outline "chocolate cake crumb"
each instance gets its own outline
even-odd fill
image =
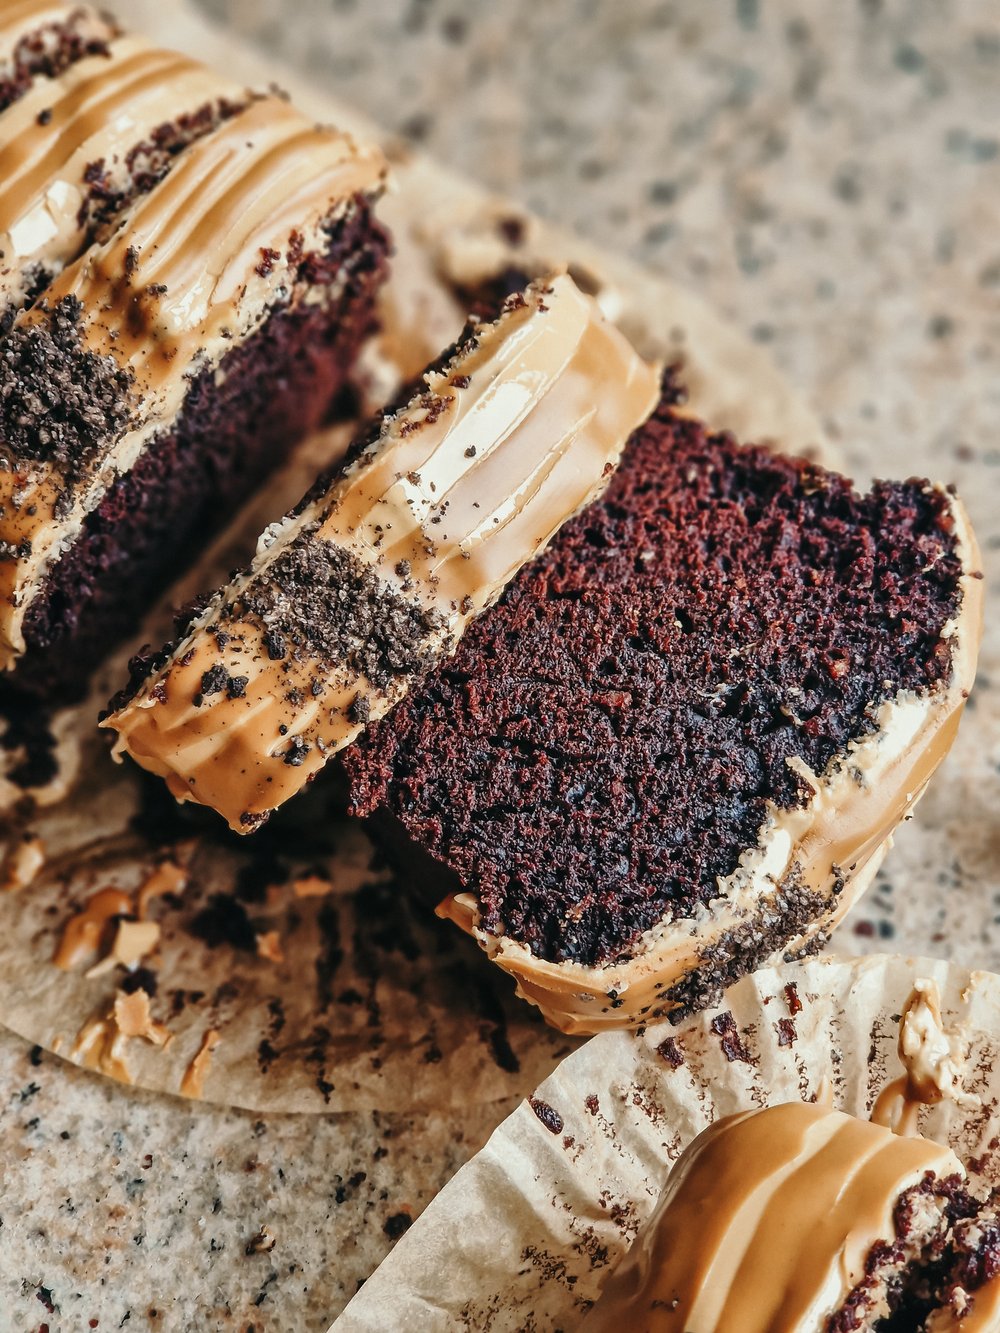
[[[207,906],[200,911],[194,919],[191,926],[192,933],[213,948],[226,944],[243,951],[256,952],[256,931],[242,903],[230,895],[220,893],[212,896]]]
[[[752,1063],[750,1055],[741,1039],[732,1013],[728,1011],[715,1016],[711,1021],[710,1025],[712,1032],[719,1036],[721,1049],[726,1058],[730,1062]]]
[[[273,630],[268,630],[263,637],[264,646],[270,660],[275,661],[283,660],[287,654],[287,648],[284,636]]]
[[[238,676],[230,676],[227,681],[226,686],[227,697],[230,699],[236,699],[244,697],[249,680],[247,676],[242,675]]]
[[[298,767],[302,765],[311,748],[309,744],[300,737],[294,737],[284,755],[283,761],[287,766]]]
[[[540,1099],[532,1097],[528,1099],[531,1109],[539,1120],[550,1133],[557,1134],[561,1133],[564,1127],[563,1117],[548,1103]]]
[[[797,1040],[797,1034],[794,1023],[791,1019],[785,1018],[780,1018],[776,1024],[776,1029],[778,1036],[778,1047],[786,1047],[791,1045]]]
[[[119,988],[127,994],[131,994],[139,990],[143,990],[152,998],[156,997],[158,985],[158,978],[156,973],[146,966],[139,966],[125,975],[119,984]]]
[[[227,686],[229,677],[225,667],[220,664],[215,664],[203,673],[200,684],[200,691],[203,696],[209,696],[223,691]]]
[[[675,1038],[669,1036],[656,1046],[657,1052],[661,1057],[671,1068],[676,1069],[684,1065],[684,1056]]]
[[[371,710],[370,700],[365,696],[358,694],[349,706],[347,712],[348,719],[352,724],[365,725],[369,721]]]
[[[133,409],[133,372],[121,369],[113,358],[86,349],[79,326],[83,308],[75,296],[64,296],[42,321],[12,328],[0,348],[0,442],[9,455],[0,459],[0,466],[9,472],[30,461],[55,465],[70,484],[83,477],[98,448],[117,438],[127,426]]]

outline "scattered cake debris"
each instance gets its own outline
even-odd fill
[[[221,1040],[219,1032],[211,1027],[204,1034],[199,1048],[185,1072],[180,1085],[181,1094],[193,1099],[201,1099],[204,1091],[204,1081],[211,1063],[211,1059]]]

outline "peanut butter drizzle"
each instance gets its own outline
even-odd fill
[[[70,66],[57,80],[37,83],[0,118],[0,178],[5,182],[0,201],[0,248],[11,260],[0,275],[0,300],[19,304],[26,292],[30,265],[42,263],[51,271],[74,259],[85,239],[80,215],[88,187],[83,174],[96,161],[121,189],[129,186],[127,158],[130,149],[149,139],[158,127],[223,99],[236,103],[247,96],[241,88],[186,57],[154,48],[139,38],[122,38],[111,42],[108,55],[89,58]]]
[[[106,888],[97,892],[87,903],[82,911],[71,917],[64,928],[62,936],[53,959],[55,966],[65,970],[71,969],[98,948],[105,928],[114,916],[131,915],[134,911],[132,896],[122,890],[114,888]]]
[[[347,135],[314,126],[280,98],[262,98],[189,147],[155,190],[136,201],[122,226],[103,244],[94,246],[58,276],[45,293],[48,308],[73,295],[83,306],[81,330],[86,346],[134,373],[139,411],[134,427],[102,450],[84,481],[72,486],[68,505],[58,506],[65,480],[54,465],[30,465],[0,474],[0,541],[8,551],[31,550],[0,564],[0,664],[10,667],[23,649],[22,625],[25,611],[53,560],[73,538],[116,475],[129,470],[153,434],[168,428],[183,404],[192,365],[208,368],[263,321],[277,296],[296,289],[298,261],[293,232],[305,247],[323,243],[322,223],[357,194],[379,189],[385,162],[377,149],[359,149]],[[45,320],[47,312],[40,304],[18,315],[19,327]],[[263,249],[278,253],[266,270],[259,264]]]
[[[204,1034],[199,1049],[183,1075],[179,1090],[182,1095],[194,1099],[200,1099],[204,1092],[204,1081],[211,1063],[211,1059],[221,1040],[219,1032],[215,1029],[208,1029]]]
[[[164,669],[150,678],[136,697],[104,723],[121,735],[117,747],[166,780],[174,796],[214,807],[237,831],[247,831],[301,788],[329,758],[403,697],[411,682],[406,672],[378,687],[344,661],[328,662],[310,652],[273,662],[265,644],[266,625],[228,609],[254,579],[267,580],[269,566],[293,541],[327,543],[346,551],[399,598],[436,618],[425,645],[429,659],[451,652],[470,620],[493,602],[520,568],[546,545],[564,521],[602,490],[628,436],[656,405],[658,377],[564,274],[534,285],[441,371],[427,374],[425,390],[384,426],[379,438],[321,497],[281,530],[250,572],[225,589]],[[246,678],[239,697],[202,694],[202,675],[220,663],[231,677]],[[300,747],[294,765],[286,761],[291,745]],[[221,648],[215,636],[221,627],[229,637]],[[360,697],[366,704],[361,720],[355,708]]]
[[[885,1087],[877,1098],[871,1117],[874,1122],[898,1134],[912,1136],[918,1133],[918,1114],[922,1106],[933,1105],[947,1099],[961,1106],[978,1107],[979,1100],[962,1092],[964,1069],[964,1042],[960,1033],[946,1028],[943,1021],[939,988],[933,981],[918,978],[900,1019],[897,1049],[905,1073]]]
[[[644,1333],[805,1333],[821,1328],[865,1274],[865,1262],[874,1244],[895,1235],[893,1215],[898,1196],[933,1172],[939,1179],[966,1173],[951,1150],[928,1140],[898,1136],[875,1124],[821,1106],[796,1102],[725,1117],[702,1132],[677,1164],[652,1215],[625,1260],[612,1275],[585,1326],[587,1330],[643,1329]]]

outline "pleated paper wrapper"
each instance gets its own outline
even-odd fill
[[[921,1111],[920,1132],[954,1148],[975,1183],[1000,1182],[1000,977],[936,961],[877,955],[862,959],[823,958],[761,971],[729,990],[723,1006],[675,1028],[661,1022],[638,1035],[611,1033],[596,1037],[577,1050],[514,1111],[436,1198],[333,1325],[336,1333],[433,1333],[459,1329],[545,1333],[574,1329],[599,1295],[603,1283],[651,1212],[670,1170],[688,1144],[713,1120],[741,1110],[831,1094],[837,1108],[865,1117],[885,1084],[902,1072],[896,1049],[900,1015],[918,977],[938,982],[946,1026],[958,1025],[968,1043],[965,1088],[981,1100],[977,1108],[961,1109],[949,1101]]]

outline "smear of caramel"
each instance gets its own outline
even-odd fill
[[[64,928],[61,939],[53,959],[54,965],[64,970],[70,970],[98,949],[106,926],[115,916],[134,915],[134,905],[131,895],[118,888],[106,888],[97,892],[88,902],[82,911],[71,917]]]
[[[211,1028],[204,1033],[200,1047],[183,1076],[180,1087],[181,1094],[191,1098],[202,1098],[204,1089],[204,1079],[210,1065],[212,1055],[217,1048],[221,1040],[219,1032]]]

